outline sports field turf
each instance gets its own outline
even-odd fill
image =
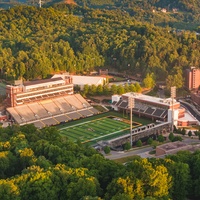
[[[114,116],[106,116],[88,121],[77,121],[77,123],[66,127],[60,128],[60,134],[66,136],[70,139],[76,142],[78,140],[79,140],[83,143],[89,142],[89,143],[107,139],[110,139],[117,136],[129,133],[130,128],[130,124],[129,120]],[[133,128],[137,126],[143,125],[140,123],[134,122],[133,124]]]

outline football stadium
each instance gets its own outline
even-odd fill
[[[174,125],[182,123],[181,118],[185,116],[185,110],[180,107],[180,103],[173,99],[162,99],[141,94],[133,93],[127,93],[120,96],[116,95],[112,95],[112,107],[115,112],[108,112],[102,114],[90,104],[79,94],[74,94],[73,87],[73,79],[71,75],[63,74],[48,79],[31,81],[26,82],[18,81],[13,85],[7,85],[6,88],[7,117],[9,121],[20,125],[33,124],[38,128],[42,128],[50,126],[57,126],[60,130],[61,135],[65,136],[74,141],[80,141],[83,143],[94,143],[99,141],[112,139],[130,133],[130,119],[129,121],[130,111],[129,103],[130,97],[135,100],[132,109],[134,117],[132,125],[133,129],[156,121],[161,122],[171,122],[173,112]],[[190,121],[190,123],[196,123],[196,121]],[[148,118],[150,120],[143,120]]]

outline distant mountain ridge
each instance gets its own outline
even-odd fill
[[[133,0],[83,0],[68,0],[58,1],[48,0],[44,0],[42,1],[45,6],[46,3],[53,2],[51,3],[57,2],[61,2],[69,4],[76,4],[80,6],[95,7],[101,7],[110,8],[115,7],[120,8],[118,7],[127,8],[131,8],[136,6],[141,8],[142,9],[147,10],[151,8],[155,8],[159,9],[164,8],[168,10],[171,10],[175,8],[181,11],[183,11],[192,12],[193,14],[197,13],[196,14],[200,13],[200,4],[198,0]],[[0,6],[3,4],[8,4],[13,5],[20,4],[33,5],[37,5],[39,1],[35,0],[0,0]]]

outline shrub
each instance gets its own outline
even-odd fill
[[[181,131],[181,134],[184,135],[186,134],[186,131],[184,127]]]
[[[123,146],[124,151],[125,150],[127,150],[131,149],[131,145],[130,142],[126,142]]]
[[[175,136],[173,140],[173,142],[178,141],[182,141],[183,140],[181,136]]]
[[[165,139],[164,139],[163,135],[159,135],[157,140],[160,142],[164,142]]]
[[[108,146],[104,147],[104,150],[105,154],[109,154],[110,152],[110,148],[111,147]]]
[[[174,140],[174,134],[171,132],[169,135],[169,140],[172,141]]]
[[[153,140],[154,139],[150,138],[147,140],[147,144],[150,145],[152,144]]]
[[[188,136],[191,137],[192,136],[192,132],[191,129],[188,133]]]
[[[136,144],[137,147],[141,147],[142,145],[142,141],[140,140],[138,140]]]

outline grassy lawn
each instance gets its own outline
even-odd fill
[[[2,83],[1,81],[0,84],[0,95],[5,95],[6,93],[6,84]]]
[[[114,160],[115,162],[122,163],[122,164],[128,162],[132,161],[137,158],[141,156],[135,155],[132,156],[130,156],[117,159]]]
[[[105,113],[86,118],[74,121],[68,122],[64,124],[58,126],[59,131],[60,129],[60,134],[63,136],[67,136],[67,137],[75,142],[79,139],[82,143],[86,143],[93,144],[97,142],[102,140],[106,140],[110,139],[129,133],[130,128],[130,124],[129,117],[125,116],[123,116],[123,114],[115,112],[109,112]],[[133,128],[136,127],[146,124],[151,123],[151,121],[142,119],[141,118],[133,117]]]

